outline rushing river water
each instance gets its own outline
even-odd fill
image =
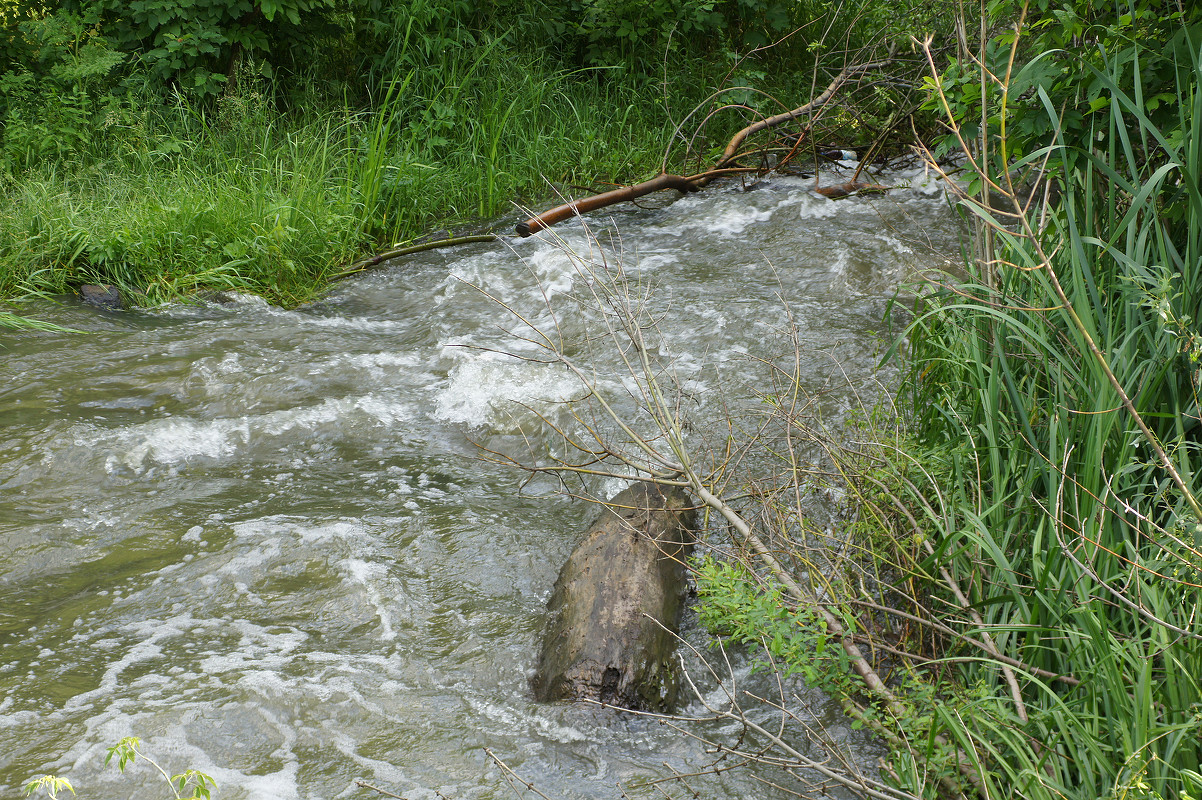
[[[653,720],[589,706],[535,704],[527,684],[555,575],[594,512],[587,503],[521,490],[523,474],[480,460],[476,442],[507,450],[548,435],[537,413],[552,414],[582,389],[562,367],[506,358],[486,348],[520,349],[503,334],[516,310],[534,321],[550,319],[545,302],[579,286],[578,266],[550,236],[431,252],[342,283],[314,306],[287,312],[250,299],[131,312],[101,312],[75,304],[33,304],[22,311],[87,333],[0,332],[0,798],[17,797],[25,780],[50,772],[69,778],[81,798],[167,797],[161,777],[142,764],[122,776],[104,764],[105,748],[132,734],[172,773],[195,767],[217,778],[217,799],[378,797],[360,779],[407,798],[515,798],[485,748],[552,798],[662,797],[645,779],[701,770],[712,760],[702,745]],[[803,378],[811,387],[874,382],[885,306],[900,284],[956,252],[956,226],[935,184],[916,181],[883,197],[827,201],[802,178],[776,178],[749,192],[721,186],[653,208],[616,211],[622,262],[652,293],[665,353],[689,393],[692,418],[720,423],[727,411],[749,401],[764,369],[754,357],[788,325],[781,298],[787,300],[801,339]],[[750,771],[687,779],[706,799],[774,796]],[[813,697],[812,715],[866,763],[880,752],[842,727],[838,713]],[[590,248],[578,221],[554,230],[572,249]],[[571,306],[563,306],[554,319],[572,334]],[[703,647],[707,636],[691,624],[685,637]],[[712,736],[734,740],[734,729],[709,729]],[[621,386],[602,363],[599,381]],[[671,797],[687,796],[683,784],[668,784]]]

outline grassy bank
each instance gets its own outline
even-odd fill
[[[966,637],[992,636],[998,652],[1013,662],[1009,677],[988,657],[972,659],[958,677],[967,691],[955,704],[933,708],[934,728],[971,756],[995,792],[1027,797],[1198,797],[1202,787],[1202,510],[1199,495],[1202,283],[1202,33],[1194,18],[1175,17],[1161,28],[1141,26],[1139,14],[1118,18],[1110,49],[1094,64],[1085,53],[1076,64],[1098,90],[1089,119],[1073,120],[1046,98],[1041,110],[1056,132],[1041,149],[1008,141],[1004,115],[989,152],[970,146],[981,174],[994,177],[993,193],[1015,212],[1005,170],[1047,164],[1064,191],[1059,202],[990,225],[982,260],[969,264],[970,282],[931,299],[913,329],[917,426],[948,479],[917,492],[937,545],[920,566],[925,573],[956,575],[979,618],[957,620]],[[1162,43],[1145,51],[1141,37]]]
[[[201,18],[182,0],[162,0],[149,17],[124,0],[61,1],[0,17],[0,199],[11,212],[0,217],[0,297],[64,292],[85,283],[115,284],[136,301],[150,305],[206,290],[238,289],[289,305],[312,299],[346,263],[384,247],[443,229],[456,229],[570,192],[646,178],[664,169],[685,169],[683,154],[707,156],[749,118],[799,104],[834,73],[814,68],[822,52],[855,46],[851,17],[825,20],[802,3],[670,1],[647,8],[585,3],[583,8],[504,3],[480,8],[453,0],[430,4],[368,0],[285,0],[258,4],[248,17],[235,4],[214,0]],[[868,135],[872,114],[845,115],[846,129]],[[754,47],[793,29],[802,33],[761,52]],[[679,137],[674,126],[700,104],[702,108]],[[876,108],[886,108],[891,95],[877,91]]]
[[[1,200],[12,212],[0,218],[0,295],[64,292],[82,283],[113,283],[153,304],[205,289],[236,289],[260,294],[277,303],[292,304],[311,298],[339,268],[376,247],[508,212],[516,202],[550,196],[548,178],[563,183],[626,179],[657,170],[671,134],[663,114],[628,85],[599,82],[589,75],[569,75],[532,62],[515,69],[513,54],[483,54],[478,62],[448,63],[444,87],[418,86],[421,77],[411,72],[390,85],[377,107],[366,112],[340,107],[280,114],[267,81],[250,83],[203,111],[178,98],[122,108],[119,120],[96,132],[95,143],[61,159],[45,159],[6,180]],[[415,124],[409,111],[413,96],[443,98],[457,110],[445,126]]]

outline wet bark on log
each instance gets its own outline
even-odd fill
[[[633,186],[623,187],[584,199],[563,204],[555,208],[517,224],[516,230],[520,236],[527,237],[563,220],[580,215],[621,202],[634,200],[655,192],[670,189],[683,193],[698,191],[698,187],[685,177],[668,174],[661,174],[655,178]]]
[[[688,497],[682,491],[639,482],[610,501],[600,519],[591,526],[562,569],[549,604],[553,616],[544,640],[532,687],[538,700],[587,699],[633,709],[660,711],[670,709],[676,698],[677,678],[673,657],[677,624],[686,588],[685,559],[692,546],[694,517]]]

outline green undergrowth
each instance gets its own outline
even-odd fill
[[[204,290],[240,290],[260,294],[277,303],[293,304],[310,299],[341,266],[374,248],[513,211],[515,202],[553,196],[552,184],[627,179],[656,169],[671,134],[657,105],[644,103],[629,86],[543,69],[536,62],[514,69],[513,54],[484,54],[477,62],[453,64],[435,87],[414,72],[392,83],[373,112],[341,107],[285,114],[275,111],[269,82],[247,83],[205,111],[182,100],[127,102],[91,145],[78,147],[65,158],[42,158],[4,180],[1,200],[9,211],[0,217],[0,296],[60,293],[84,283],[113,283],[149,305]],[[444,126],[412,116],[413,98],[433,95],[457,110]]]
[[[992,175],[1004,191],[1006,173],[1046,163],[1063,193],[1044,216],[993,227],[988,259],[968,263],[969,281],[926,299],[910,332],[915,368],[912,402],[923,441],[951,474],[946,482],[919,483],[908,496],[936,532],[935,549],[921,564],[927,576],[945,570],[964,590],[970,607],[940,614],[956,631],[977,639],[988,634],[1012,664],[1013,687],[998,661],[948,638],[945,655],[970,656],[957,667],[956,684],[980,692],[971,707],[932,706],[933,729],[966,753],[991,796],[1046,798],[1198,798],[1202,793],[1202,536],[1198,477],[1202,459],[1202,337],[1202,80],[1202,31],[1198,16],[1145,15],[1141,8],[1117,5],[1112,25],[1096,10],[1101,42],[1080,55],[1045,52],[1042,61],[1065,59],[1081,77],[1081,86],[1036,85],[1033,99],[1014,97],[1026,118],[1043,113],[1043,138],[1008,140],[1009,95],[993,95],[990,149],[974,149],[979,174]],[[944,580],[932,580],[933,606],[956,607]],[[1096,111],[1080,116],[1074,102]]]
[[[755,119],[802,104],[850,59],[873,60],[928,12],[928,4],[867,2],[833,15],[823,4],[765,0],[659,0],[646,4],[592,0],[552,3],[379,0],[101,0],[10,1],[0,5],[0,204],[0,297],[60,293],[85,283],[114,283],[139,302],[153,304],[207,290],[247,290],[288,306],[313,298],[347,263],[381,248],[447,229],[456,231],[570,194],[641,180],[662,172],[704,170],[736,130]],[[917,57],[899,57],[893,83],[865,82],[826,110],[822,128],[838,146],[867,146],[899,118],[893,112],[910,90]]]
[[[881,733],[893,751],[883,775],[901,797],[1125,798],[1199,800],[1202,786],[1202,305],[1202,16],[1172,4],[1074,4],[1053,13],[1034,3],[1015,43],[1018,9],[999,3],[998,37],[986,43],[990,76],[965,79],[966,64],[931,82],[932,98],[960,128],[973,181],[994,180],[992,208],[1010,209],[1004,193],[1042,169],[1057,190],[1017,219],[971,203],[983,231],[961,274],[921,293],[908,334],[908,380],[899,403],[908,433],[858,437],[869,444],[832,448],[857,521],[839,529],[867,551],[823,572],[822,596],[899,700],[891,706],[829,654],[834,642],[813,614],[786,609],[771,574],[701,565],[702,617],[713,629],[759,650],[765,664],[825,688]],[[802,564],[805,544],[782,527],[777,551]],[[1090,44],[1060,48],[1087,29]]]

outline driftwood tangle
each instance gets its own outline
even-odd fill
[[[686,587],[684,560],[692,546],[694,515],[684,491],[640,482],[616,496],[588,531],[562,568],[549,604],[553,616],[545,637],[532,686],[537,700],[586,699],[633,709],[658,711],[669,709],[675,700],[677,681],[673,660],[676,629]]]

